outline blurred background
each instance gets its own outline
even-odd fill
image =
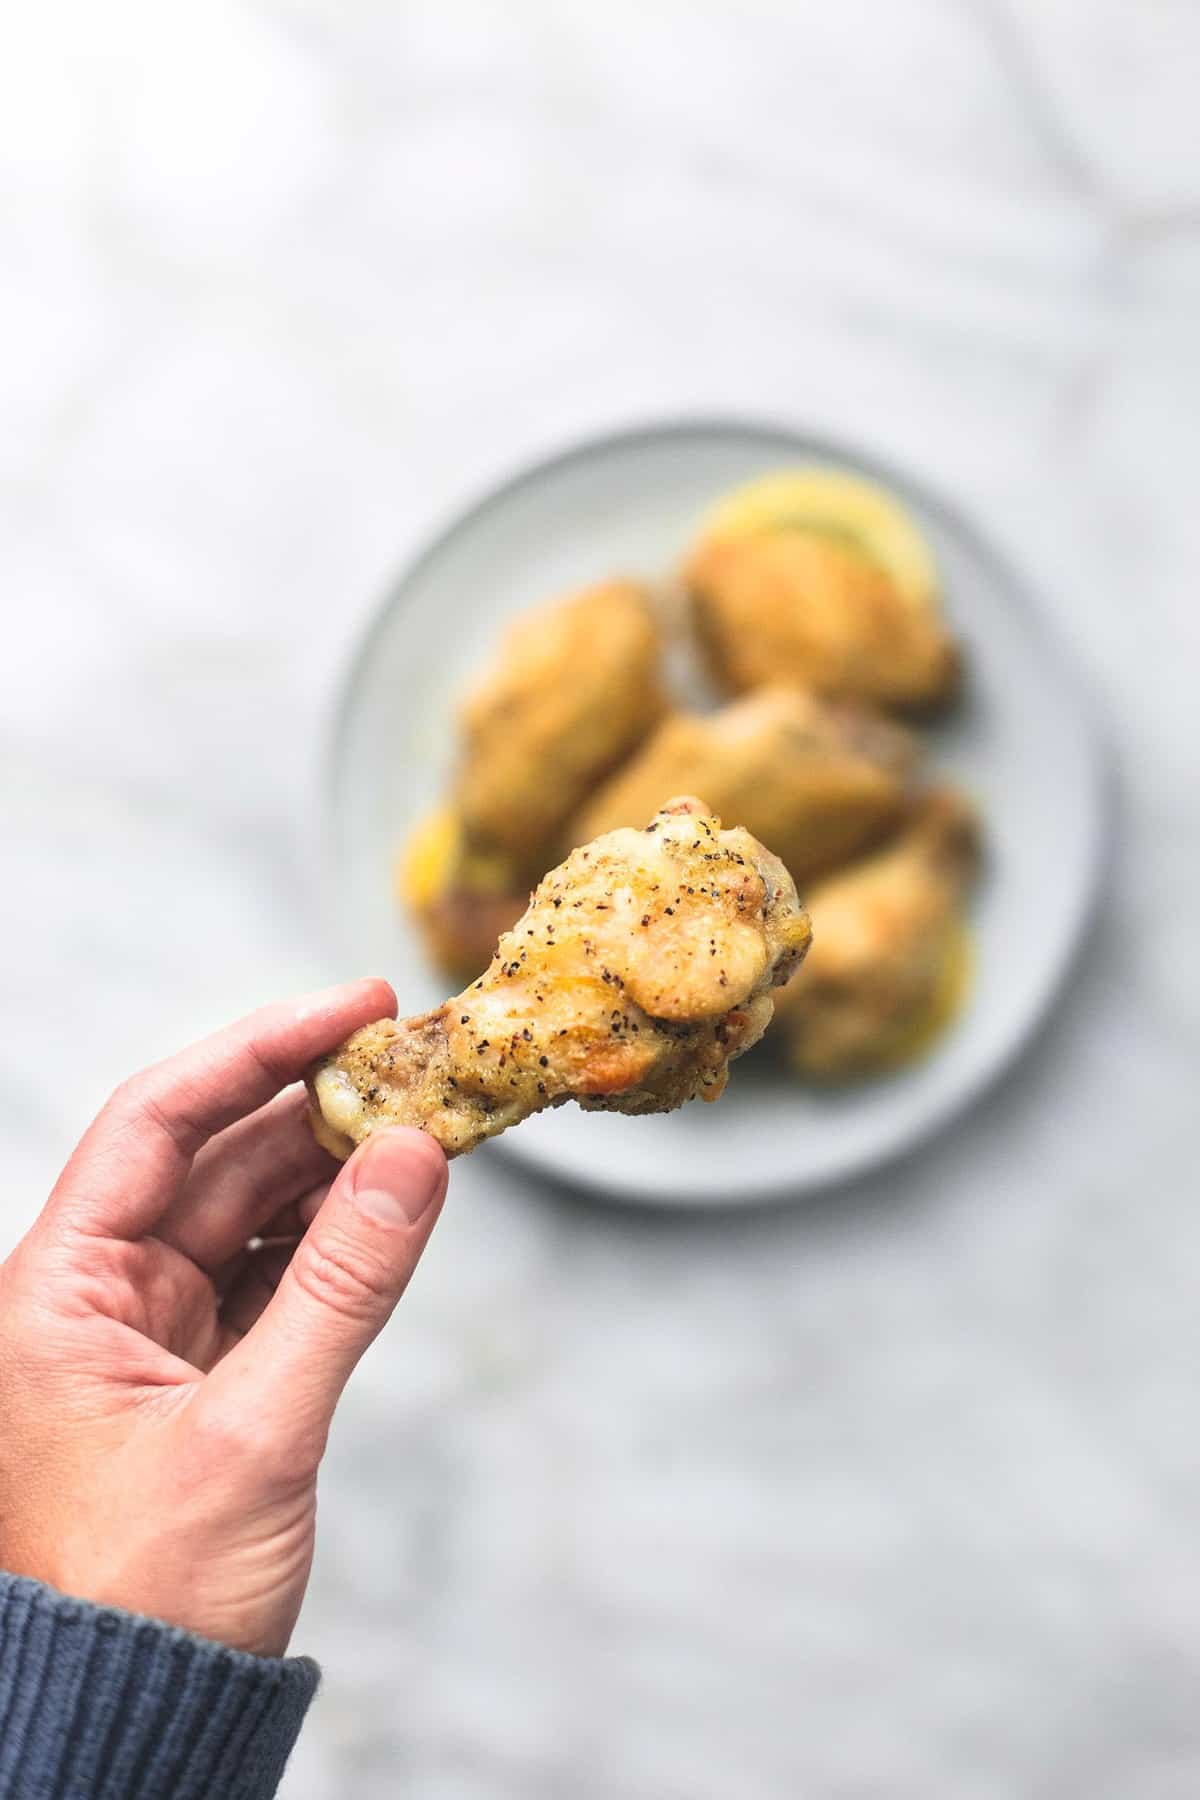
[[[582,432],[690,410],[768,416],[862,443],[945,491],[1025,567],[1101,698],[1120,766],[1119,838],[1096,931],[1050,1028],[989,1100],[912,1161],[805,1207],[726,1220],[624,1214],[538,1188],[486,1153],[457,1169],[452,1203],[407,1301],[346,1400],[324,1477],[319,1561],[295,1645],[323,1661],[326,1680],[282,1789],[292,1799],[776,1800],[781,1796],[1184,1800],[1200,1784],[1200,1469],[1195,1455],[1200,1273],[1193,1117],[1200,1016],[1194,893],[1200,414],[1200,14],[1185,0],[739,0],[399,4],[299,0],[113,5],[44,5],[10,20],[0,72],[0,575],[3,581],[2,1249],[22,1233],[88,1115],[120,1076],[250,1005],[353,969],[331,967],[313,885],[315,777],[335,677],[372,602],[421,535],[486,483]]]

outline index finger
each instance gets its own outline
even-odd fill
[[[210,1136],[262,1105],[302,1075],[308,1065],[362,1025],[396,1013],[396,996],[387,982],[369,978],[263,1008],[122,1083],[88,1129],[55,1186],[49,1206],[86,1230],[134,1238],[148,1231],[175,1197],[196,1153]]]

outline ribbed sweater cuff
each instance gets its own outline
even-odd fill
[[[7,1800],[198,1800],[219,1795],[224,1800],[263,1800],[274,1794],[319,1679],[318,1666],[308,1658],[269,1659],[235,1651],[155,1620],[71,1599],[34,1580],[0,1573],[0,1796]]]

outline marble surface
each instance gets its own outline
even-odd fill
[[[900,0],[474,4],[305,0],[159,5],[26,7],[0,61],[0,563],[4,583],[0,1120],[7,1166],[0,1244],[20,1234],[91,1109],[120,1074],[248,1005],[342,971],[330,966],[312,893],[315,730],[356,627],[400,555],[478,485],[582,430],[696,408],[767,414],[838,432],[905,463],[977,516],[1038,583],[1103,701],[1119,762],[1120,828],[1100,922],[1054,1023],[1000,1091],[916,1160],[803,1209],[726,1221],[630,1216],[529,1187],[485,1154],[456,1171],[453,1201],[406,1303],[345,1403],[324,1477],[320,1558],[296,1643],[322,1658],[327,1678],[282,1790],[289,1800],[730,1800],[825,1794],[843,1800],[1184,1800],[1200,1784],[1200,1467],[1195,1456],[1200,1266],[1193,1132],[1200,1004],[1195,907],[1200,403],[1200,17],[1187,0]]]

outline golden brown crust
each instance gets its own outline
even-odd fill
[[[881,851],[814,887],[810,899],[815,931],[813,951],[804,967],[778,997],[774,1037],[796,1069],[818,1079],[836,1079],[898,1064],[920,1054],[954,1016],[964,996],[971,965],[961,906],[979,871],[980,843],[977,813],[963,794],[947,786],[927,793],[915,803],[909,825]]]
[[[509,628],[495,665],[465,700],[462,710],[463,749],[454,798],[468,847],[504,851],[519,879],[536,880],[553,858],[562,828],[597,781],[604,778],[646,735],[666,707],[660,680],[660,633],[646,589],[630,581],[610,581],[528,613]]]
[[[808,947],[810,927],[783,865],[741,828],[725,831],[697,800],[674,801],[643,831],[617,830],[575,851],[539,885],[521,919],[501,939],[488,971],[454,999],[420,1018],[368,1025],[311,1074],[310,1097],[336,1141],[355,1144],[383,1125],[406,1124],[427,1129],[453,1156],[535,1112],[573,1099],[586,1107],[635,1113],[670,1110],[695,1097],[715,1100],[725,1085],[728,1062],[761,1036],[772,1014],[771,989],[788,978]]]
[[[511,626],[494,664],[463,703],[461,753],[450,800],[418,824],[396,871],[399,890],[437,966],[454,979],[464,980],[486,968],[499,935],[517,919],[535,882],[560,855],[563,826],[589,792],[651,731],[666,706],[660,679],[660,630],[647,590],[631,582],[609,581],[533,611]]]
[[[697,636],[715,680],[728,692],[743,692],[783,679],[810,686],[823,693],[896,707],[926,708],[942,704],[956,692],[961,674],[960,655],[935,611],[913,607],[881,565],[835,538],[801,530],[776,530],[703,542],[691,556],[684,571]]]
[[[916,740],[904,726],[859,707],[830,702],[792,685],[764,687],[710,715],[679,713],[669,716],[617,774],[593,796],[573,825],[576,842],[649,816],[670,794],[688,788],[702,793],[720,816],[738,819],[759,841],[769,844],[800,884],[867,847],[900,822],[918,753]]]

